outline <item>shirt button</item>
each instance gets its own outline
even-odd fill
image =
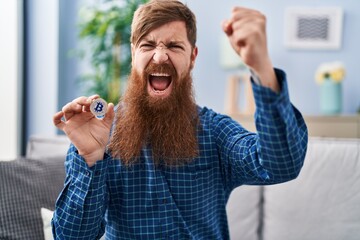
[[[77,214],[78,215],[82,214],[81,213],[80,209],[77,208],[79,207],[75,207],[75,211]]]
[[[91,172],[87,171],[85,172],[86,176],[89,176],[91,174],[89,173]]]

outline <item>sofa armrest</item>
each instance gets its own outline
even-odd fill
[[[360,139],[311,138],[309,141],[308,149],[303,169],[297,179],[287,183],[265,187],[264,194],[264,225],[263,234],[264,240],[286,240],[321,239],[334,240],[341,239],[354,240],[359,239],[360,223]]]
[[[35,135],[30,137],[27,145],[26,154],[26,158],[33,159],[38,159],[46,157],[66,156],[67,151],[69,147],[70,143],[69,139],[64,135],[45,136]]]

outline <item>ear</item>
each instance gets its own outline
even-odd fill
[[[190,68],[192,69],[194,67],[196,58],[198,54],[198,50],[197,46],[195,46],[192,51],[191,55],[191,59]]]

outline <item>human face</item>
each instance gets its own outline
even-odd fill
[[[182,21],[173,21],[153,30],[142,39],[139,42],[136,46],[132,45],[132,68],[141,75],[144,75],[145,69],[149,64],[158,65],[168,65],[174,69],[176,73],[176,76],[167,72],[163,72],[155,70],[147,74],[147,91],[150,97],[165,99],[172,93],[173,87],[173,82],[175,78],[182,79],[185,74],[189,72],[189,69],[192,69],[197,55],[197,47],[193,48],[188,40],[185,23]]]

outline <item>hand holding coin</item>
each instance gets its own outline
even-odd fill
[[[89,166],[94,165],[96,161],[103,159],[104,154],[110,135],[110,131],[115,114],[114,111],[114,105],[111,103],[107,104],[105,100],[102,99],[97,95],[89,97],[80,97],[75,99],[64,106],[61,111],[55,114],[53,118],[54,125],[65,133],[77,149],[79,154],[84,157],[85,160]]]

